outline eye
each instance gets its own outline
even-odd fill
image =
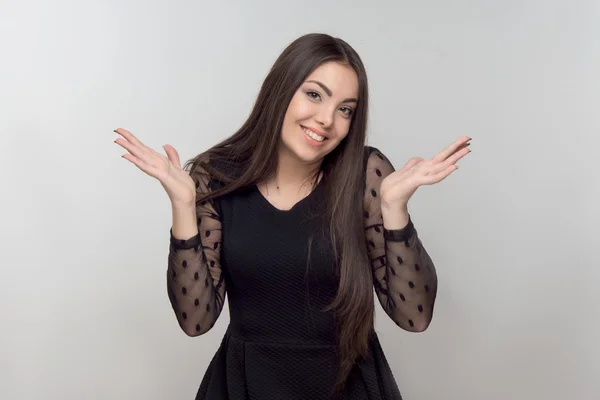
[[[312,91],[307,91],[306,94],[313,100],[318,100],[322,97],[321,96],[318,92]]]
[[[353,114],[354,110],[348,107],[343,107],[340,109],[345,116],[349,117]]]

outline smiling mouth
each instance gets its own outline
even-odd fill
[[[306,135],[310,137],[312,139],[319,142],[322,142],[328,139],[326,138],[328,137],[322,136],[307,128],[303,126],[301,126]]]

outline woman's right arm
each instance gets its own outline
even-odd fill
[[[211,329],[221,313],[225,298],[225,284],[220,263],[221,239],[221,221],[213,202],[210,201],[196,207],[182,206],[173,205],[173,224],[171,232],[167,274],[167,289],[170,301],[180,326],[185,333],[190,336],[198,336]],[[195,181],[199,197],[209,190],[209,179],[203,171],[193,171],[192,175]]]
[[[221,221],[213,200],[196,205],[196,199],[211,191],[210,178],[204,169],[197,168],[189,173],[182,169],[178,154],[172,146],[164,146],[166,157],[149,148],[127,130],[118,129],[114,131],[122,137],[114,141],[129,152],[122,156],[148,175],[159,180],[171,200],[173,221],[171,230],[167,272],[167,292],[181,329],[189,336],[198,336],[210,330],[221,313],[225,297],[225,284],[220,263],[221,237]]]

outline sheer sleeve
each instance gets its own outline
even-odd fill
[[[189,336],[197,336],[205,333],[212,328],[222,310],[225,297],[225,283],[220,262],[220,254],[222,242],[221,220],[214,201],[209,201],[197,206],[198,234],[191,238],[175,238],[171,229],[167,274],[167,290],[170,302],[182,330]],[[190,174],[196,183],[198,199],[210,190],[214,184],[205,171],[198,168]]]
[[[368,148],[366,168],[364,205],[365,209],[365,232],[373,274],[375,291],[384,310],[394,322],[404,330],[415,332],[425,331],[431,320],[437,291],[437,277],[434,264],[423,246],[411,219],[404,228],[396,230],[388,230],[384,228],[379,191],[383,179],[395,170],[387,158],[374,148]]]

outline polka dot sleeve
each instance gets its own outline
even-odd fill
[[[220,217],[214,202],[210,201],[197,206],[197,220],[199,233],[195,236],[184,240],[174,237],[171,230],[167,274],[167,290],[170,301],[180,326],[185,333],[190,336],[197,336],[205,333],[213,327],[222,310],[225,297],[225,284],[220,263],[221,239],[221,224]],[[203,170],[197,169],[190,174],[196,183],[198,198],[209,191],[213,183]]]
[[[425,330],[431,321],[437,289],[437,278],[434,264],[423,246],[411,219],[404,228],[396,230],[384,229],[379,192],[382,180],[395,170],[387,158],[376,149],[370,147],[366,165],[366,183],[364,200],[365,212],[365,232],[373,273],[375,291],[384,310],[397,325],[408,331],[417,332]]]

